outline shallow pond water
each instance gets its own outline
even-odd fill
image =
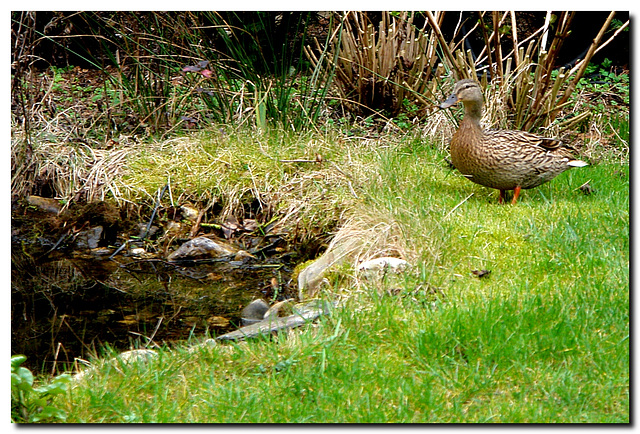
[[[178,265],[159,260],[136,260],[121,258],[99,260],[79,257],[59,257],[40,262],[22,253],[20,247],[14,247],[12,253],[11,325],[12,329],[11,353],[27,355],[26,366],[35,372],[46,373],[58,373],[72,368],[76,359],[87,360],[100,354],[105,345],[121,350],[147,347],[202,337],[208,334],[217,336],[240,326],[240,311],[253,300],[260,297],[269,302],[285,298],[291,294],[290,267],[278,262],[247,263],[213,260],[198,264]]]

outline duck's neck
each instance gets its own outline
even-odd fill
[[[482,116],[482,102],[472,101],[464,101],[465,112],[463,122],[468,127],[472,126],[481,129],[480,125],[480,121]]]
[[[476,155],[482,152],[483,144],[482,140],[484,133],[481,127],[480,122],[482,110],[482,103],[464,101],[465,113],[457,131],[452,138],[451,149],[452,162],[458,169],[464,173],[470,173],[471,168],[467,168],[466,165],[471,155]]]

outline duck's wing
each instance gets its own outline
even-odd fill
[[[506,130],[489,130],[484,133],[492,138],[490,139],[505,143],[509,143],[515,146],[533,146],[549,152],[560,151],[563,155],[568,151],[575,151],[575,149],[558,139],[545,137],[532,133],[524,131]]]

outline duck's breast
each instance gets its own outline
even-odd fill
[[[515,188],[524,177],[518,159],[509,147],[502,143],[485,140],[483,135],[466,134],[462,128],[453,136],[451,144],[451,157],[453,165],[464,175],[473,182],[492,188],[507,190]]]

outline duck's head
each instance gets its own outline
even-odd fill
[[[475,80],[469,79],[463,79],[456,83],[452,94],[448,99],[439,105],[439,108],[444,109],[452,106],[459,102],[473,102],[482,104],[483,100],[482,91],[480,85]]]

